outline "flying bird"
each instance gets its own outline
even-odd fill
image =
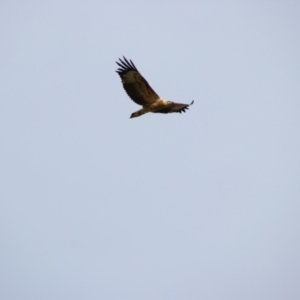
[[[144,114],[149,112],[158,113],[163,113],[184,112],[195,102],[193,101],[189,104],[176,103],[171,101],[166,100],[157,95],[155,91],[151,87],[141,74],[139,72],[131,60],[128,61],[123,55],[123,59],[124,60],[120,59],[116,62],[119,67],[116,71],[121,78],[122,83],[125,90],[130,98],[136,103],[144,107],[143,108],[131,114],[130,118],[138,117]]]

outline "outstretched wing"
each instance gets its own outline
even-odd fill
[[[184,104],[171,102],[171,103],[165,105],[160,109],[154,112],[157,113],[163,113],[168,114],[166,113],[180,112],[178,113],[184,112],[190,108],[188,107],[194,103],[194,99],[190,104]]]
[[[139,72],[131,60],[128,61],[123,55],[124,60],[120,59],[119,58],[120,62],[116,62],[119,66],[116,72],[118,73],[121,78],[123,86],[129,97],[136,103],[140,105],[144,105],[152,103],[156,101],[159,97]]]

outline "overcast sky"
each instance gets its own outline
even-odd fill
[[[78,300],[186,299],[225,300],[300,300],[300,5],[299,1],[61,1],[0,1],[0,63],[0,298],[4,300]],[[164,98],[183,103],[195,102],[185,114],[148,114],[129,120],[130,114],[141,108],[130,100],[122,88],[115,61],[124,55],[131,60],[156,92]]]

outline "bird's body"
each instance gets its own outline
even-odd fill
[[[166,100],[158,96],[148,83],[139,72],[131,60],[129,61],[123,56],[124,60],[119,59],[121,62],[116,62],[119,66],[116,72],[118,73],[121,78],[123,86],[129,97],[136,103],[143,106],[143,108],[131,114],[131,118],[137,117],[149,112],[157,113],[161,113],[184,112],[194,101],[189,104],[174,103],[174,102]]]

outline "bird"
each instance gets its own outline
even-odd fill
[[[149,112],[158,113],[162,113],[166,114],[175,112],[179,113],[184,112],[194,103],[194,100],[189,104],[176,103],[162,98],[153,90],[146,80],[137,69],[132,60],[127,60],[123,55],[123,61],[120,57],[116,62],[119,67],[116,71],[119,75],[124,89],[130,98],[137,104],[142,106],[142,109],[132,113],[130,118],[138,117],[144,114]]]

